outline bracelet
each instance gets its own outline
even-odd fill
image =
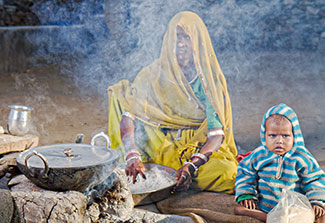
[[[126,163],[130,161],[131,160],[135,159],[139,159],[141,162],[142,160],[141,159],[142,158],[138,156],[134,156],[128,159],[126,159],[125,163],[126,161]]]
[[[189,164],[193,166],[191,167],[193,167],[195,171],[193,172],[197,172],[198,171],[198,167],[192,162],[188,162],[186,161],[185,160],[184,165]]]
[[[134,117],[128,112],[124,112],[123,111],[122,116],[125,116],[131,118],[133,121],[134,119]]]
[[[194,153],[191,157],[192,160],[195,156],[196,157],[204,161],[205,164],[208,160],[208,158],[205,154],[199,153]]]
[[[218,129],[218,130],[209,131],[207,134],[208,137],[213,136],[220,135],[224,135],[224,131],[222,129]]]
[[[128,156],[135,155],[139,157],[141,157],[141,154],[137,151],[134,150],[130,151],[127,155],[126,154],[124,159],[126,160],[130,157]]]

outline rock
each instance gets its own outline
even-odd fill
[[[6,173],[9,167],[8,165],[0,165],[0,177],[3,177]]]
[[[110,223],[117,222],[133,223],[154,222],[158,222],[171,223],[175,222],[184,223],[193,223],[193,221],[190,217],[186,217],[174,215],[168,215],[156,213],[150,211],[144,210],[138,208],[134,209],[134,203],[131,192],[129,186],[128,180],[124,170],[120,168],[116,168],[113,173],[101,186],[108,185],[109,189],[105,191],[103,195],[98,199],[94,199],[95,203],[92,204],[88,209],[88,210],[92,209],[93,213],[97,206],[100,211],[100,216],[98,220],[100,222]],[[96,189],[100,192],[101,190],[99,187],[93,189]],[[94,219],[91,215],[87,215],[92,219]],[[97,212],[95,215],[99,216]],[[113,186],[109,186],[112,184],[113,181]]]
[[[4,134],[5,131],[4,130],[2,126],[0,126],[0,134]]]
[[[18,210],[15,218],[28,222],[43,221],[46,219],[53,220],[53,222],[98,222],[99,220],[115,222],[122,222],[127,221],[132,218],[132,213],[134,204],[131,193],[128,187],[127,178],[123,170],[117,168],[109,178],[101,184],[91,190],[87,195],[76,191],[58,192],[47,190],[39,187],[34,184],[28,179],[24,175],[20,175],[13,178],[8,184],[11,189]]]
[[[86,210],[86,196],[80,192],[74,191],[61,192],[47,191],[37,192],[39,191],[32,191],[28,192],[24,191],[16,191],[12,193],[16,206],[18,210],[18,216],[15,216],[15,218],[19,218],[23,222],[84,222],[88,220],[88,216],[85,216]]]
[[[99,205],[96,203],[94,203],[88,207],[86,211],[86,215],[90,218],[88,218],[89,222],[97,222],[101,213],[100,212]]]
[[[12,167],[16,167],[16,169],[18,169],[16,161],[16,157],[17,157],[19,153],[8,153],[10,154],[3,155],[0,159],[0,177],[3,177],[7,172],[11,172],[13,171],[9,171],[14,168]]]
[[[19,153],[17,152],[13,153],[11,153],[3,155],[2,159],[1,157],[0,160],[0,165],[16,166],[17,166],[16,160],[16,156],[17,157]]]
[[[16,176],[9,181],[8,184],[8,185],[12,192],[24,191],[27,193],[32,192],[30,191],[35,191],[39,192],[46,191],[46,190],[37,186],[29,180],[26,176],[21,174],[21,175]]]
[[[10,179],[6,174],[5,176],[4,176],[0,178],[0,189],[4,189],[9,190],[8,183]]]
[[[189,217],[185,217],[174,215],[168,215],[156,213],[138,208],[134,209],[134,204],[127,177],[123,169],[117,167],[113,172],[111,176],[102,183],[91,190],[86,194],[75,191],[58,192],[39,188],[23,175],[15,176],[8,184],[11,189],[11,193],[16,206],[14,218],[14,222],[80,222],[89,223],[96,222],[115,223],[117,222],[124,223],[163,222],[168,223],[176,222],[185,223],[191,223],[194,221]]]
[[[17,208],[15,216],[15,222],[87,222],[89,218],[86,214],[87,200],[86,195],[76,191],[58,192],[44,189],[37,186],[23,175],[19,175],[10,180],[8,184],[11,189],[13,198]]]
[[[189,217],[184,216],[172,215],[159,214],[152,212],[147,211],[139,209],[135,209],[134,211],[133,209],[132,215],[135,222],[150,222],[169,223],[175,223],[173,222],[182,223],[194,223],[193,219]]]
[[[0,201],[1,199],[0,206],[0,222],[7,223],[11,222],[13,217],[14,209],[14,205],[12,196],[9,190],[0,189]]]
[[[93,198],[96,204],[100,208],[101,213],[105,213],[106,216],[115,216],[121,221],[125,221],[131,218],[132,212],[134,205],[131,192],[128,185],[128,180],[125,174],[124,170],[120,169],[121,168],[116,168],[110,177],[106,179],[103,183],[94,188],[90,193],[92,194],[96,193],[98,195]]]
[[[29,4],[30,6],[31,1],[25,0],[23,1],[10,1],[10,6],[7,2],[8,5],[6,5],[6,1],[4,2],[5,4],[3,7],[0,3],[0,19],[1,17],[0,25],[3,26],[12,26],[17,25],[21,26],[26,25],[34,25],[39,24],[39,21],[37,17],[28,7]]]
[[[15,136],[7,134],[1,134],[0,137],[0,154],[4,154],[14,152],[19,152],[24,150],[30,146],[32,148],[37,146],[39,141],[39,137],[37,136],[28,134],[23,136]]]

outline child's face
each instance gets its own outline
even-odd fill
[[[293,135],[291,122],[288,119],[284,118],[279,120],[275,120],[274,117],[270,116],[266,121],[265,141],[267,148],[273,152],[278,155],[282,155],[289,151],[292,148],[294,139]]]

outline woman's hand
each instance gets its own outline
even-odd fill
[[[247,200],[240,201],[239,204],[249,209],[256,209],[256,200],[252,199],[245,199]]]
[[[140,159],[136,158],[134,159],[130,159],[126,164],[126,169],[125,169],[127,177],[128,176],[132,176],[132,180],[133,184],[136,182],[136,178],[139,173],[145,180],[146,178],[145,173],[145,169],[143,163]]]
[[[136,148],[134,140],[134,124],[132,118],[129,117],[125,115],[122,115],[122,118],[120,124],[120,129],[122,141],[125,148],[126,152],[136,151]],[[136,182],[137,175],[139,174],[145,179],[146,179],[144,166],[140,158],[136,157],[139,155],[135,154],[130,156],[129,156],[127,160],[126,161],[126,167],[125,171],[127,176],[132,176],[132,180],[133,184]]]
[[[173,192],[180,191],[185,191],[189,189],[190,185],[192,182],[192,175],[190,170],[191,166],[190,164],[186,164],[181,167],[181,168],[177,170],[176,174],[176,178],[177,182],[174,188],[173,187]]]
[[[316,219],[317,218],[319,218],[325,215],[325,211],[324,208],[323,208],[318,205],[313,205],[313,207]]]

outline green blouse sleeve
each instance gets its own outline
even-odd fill
[[[205,94],[200,81],[198,77],[191,85],[192,88],[196,96],[201,102],[201,103],[205,105],[206,109],[206,115],[207,119],[208,129],[221,128],[223,127],[218,116],[213,107],[207,98]]]

